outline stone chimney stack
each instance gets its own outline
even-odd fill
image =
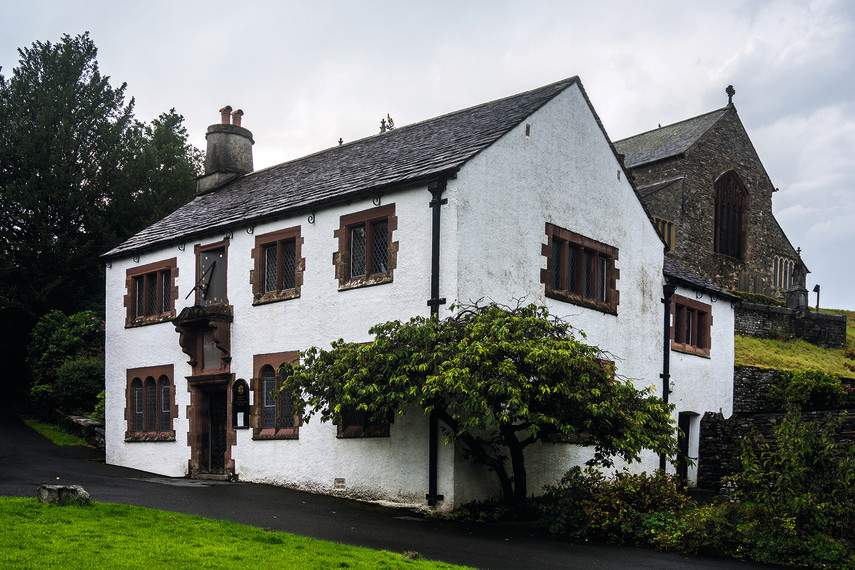
[[[197,195],[202,195],[214,191],[239,176],[253,171],[252,148],[254,142],[250,131],[241,126],[241,119],[244,113],[240,109],[233,111],[231,106],[226,106],[220,109],[221,122],[208,127],[206,136],[207,144],[207,151],[204,165],[205,173],[197,179]]]

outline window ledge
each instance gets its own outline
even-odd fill
[[[169,432],[140,432],[126,433],[125,442],[175,442],[175,434],[174,430]]]
[[[393,271],[388,271],[384,273],[373,274],[368,276],[360,276],[341,281],[340,282],[338,289],[340,291],[390,283],[393,281]]]
[[[299,439],[299,428],[282,428],[277,430],[270,429],[256,430],[255,431],[252,438],[254,440],[295,440]]]
[[[571,294],[564,292],[547,289],[545,293],[547,297],[566,302],[612,315],[617,315],[617,307],[611,304],[598,301],[577,295]]]
[[[168,313],[164,313],[156,315],[152,315],[143,317],[139,317],[131,320],[126,319],[125,328],[132,328],[173,321],[172,320],[175,316],[175,311],[173,310]]]
[[[673,351],[702,357],[709,359],[710,357],[710,348],[700,348],[685,344],[672,341],[671,348]]]
[[[300,287],[296,288],[279,291],[274,291],[266,293],[254,295],[253,304],[255,306],[278,302],[284,301],[300,297]]]

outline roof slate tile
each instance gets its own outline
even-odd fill
[[[325,150],[288,162],[239,177],[214,192],[200,196],[106,253],[103,257],[112,258],[223,229],[301,210],[308,212],[314,206],[381,189],[423,180],[460,167],[565,89],[579,81],[576,76],[531,91],[479,105]]]

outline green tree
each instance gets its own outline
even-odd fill
[[[194,179],[200,168],[200,152],[188,145],[182,117],[172,109],[148,125],[133,120],[134,100],[125,101],[126,84],[113,88],[109,77],[101,74],[96,58],[98,50],[87,33],[76,36],[63,35],[58,43],[35,41],[30,48],[18,49],[20,60],[9,79],[0,74],[0,341],[12,356],[11,371],[5,375],[12,386],[26,386],[19,378],[27,373],[23,361],[27,338],[38,317],[55,308],[71,314],[88,308],[103,313],[103,269],[99,255],[193,197]]]
[[[397,321],[373,326],[374,342],[364,345],[335,341],[330,350],[310,349],[303,354],[303,364],[286,371],[282,391],[292,394],[297,410],[307,419],[318,413],[323,422],[339,418],[346,409],[362,410],[375,422],[383,422],[415,405],[444,423],[448,440],[459,440],[468,456],[497,474],[507,504],[520,504],[527,496],[524,449],[538,441],[583,440],[596,444],[595,462],[608,465],[616,455],[633,462],[644,448],[674,456],[676,449],[669,406],[646,390],[637,390],[630,381],[615,377],[613,366],[604,363],[604,353],[575,339],[570,325],[548,315],[547,309],[533,305],[511,309],[493,305],[467,307],[447,319],[415,317],[405,324]]]

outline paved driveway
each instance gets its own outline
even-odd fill
[[[409,512],[320,495],[315,495],[267,485],[175,479],[104,464],[92,449],[55,446],[4,411],[0,412],[0,495],[34,497],[39,483],[81,484],[96,501],[130,504],[230,521],[344,543],[395,552],[418,551],[423,557],[481,568],[759,568],[763,566],[734,561],[666,554],[641,549],[575,544],[534,535],[519,527],[468,525],[427,519]]]

